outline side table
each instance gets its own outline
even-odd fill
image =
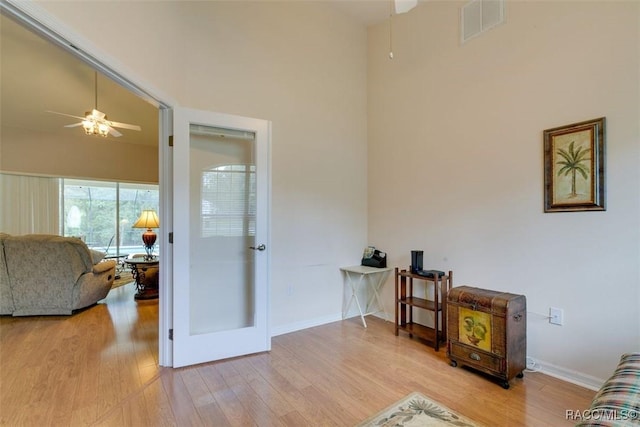
[[[123,271],[124,267],[124,260],[130,255],[128,254],[121,254],[117,255],[108,255],[103,258],[107,260],[112,259],[116,260],[116,274],[115,279],[120,279],[120,273]]]
[[[389,320],[387,314],[378,292],[388,276],[392,268],[378,268],[358,265],[358,266],[343,267],[339,269],[345,274],[347,283],[350,287],[351,291],[351,296],[347,305],[343,305],[342,318],[345,318],[353,301],[355,300],[364,327],[367,327],[365,316],[379,312],[384,312],[385,320]],[[362,284],[366,284],[373,290],[373,294],[369,297],[366,303],[364,312],[357,295],[357,290]],[[375,301],[377,306],[374,311],[372,303]]]
[[[124,262],[130,267],[138,291],[135,295],[135,300],[145,300],[158,298],[159,294],[158,278],[159,262],[157,259],[153,259],[149,260],[144,257],[125,258]]]

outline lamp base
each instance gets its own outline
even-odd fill
[[[142,234],[142,239],[144,243],[146,254],[145,259],[148,260],[154,259],[153,252],[155,244],[157,237],[156,233],[150,229],[146,229],[148,230]]]
[[[152,229],[147,229],[147,231],[142,234],[142,239],[145,245],[149,247],[153,247],[156,241],[157,237],[156,233],[151,230]]]

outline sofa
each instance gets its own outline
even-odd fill
[[[603,384],[594,397],[589,409],[577,414],[580,421],[575,427],[630,427],[640,425],[640,353],[628,353],[622,355],[618,365],[611,377]]]
[[[76,310],[87,307],[106,297],[114,281],[116,262],[112,260],[104,260],[105,253],[90,250],[83,241],[77,238],[38,234],[17,236],[0,233],[0,315],[24,316],[35,315],[71,315]]]

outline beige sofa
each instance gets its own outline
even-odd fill
[[[104,253],[91,251],[81,239],[51,235],[34,235],[14,236],[0,233],[0,314],[17,316],[40,315],[70,315],[75,310],[89,306],[106,297],[114,281],[116,261],[112,260],[103,260]]]

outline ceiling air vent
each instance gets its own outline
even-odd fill
[[[473,0],[461,8],[461,38],[463,43],[480,34],[503,22],[504,18],[504,0]]]

